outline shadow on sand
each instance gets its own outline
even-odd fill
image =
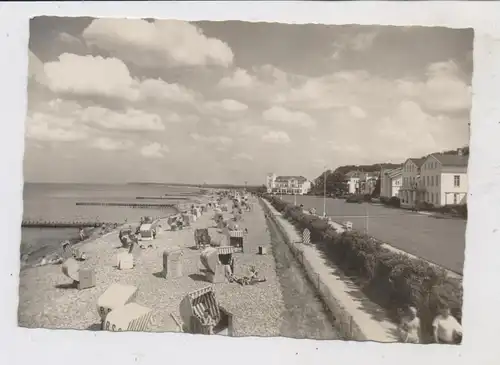
[[[63,290],[72,289],[77,289],[77,282],[75,282],[71,283],[59,284],[55,285],[55,288],[60,289],[65,289]]]
[[[195,273],[193,274],[187,275],[194,281],[208,282],[205,275],[199,273]]]

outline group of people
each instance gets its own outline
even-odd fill
[[[433,332],[433,339],[434,343],[443,344],[457,344],[461,343],[462,337],[462,326],[450,312],[449,308],[445,303],[440,306],[439,314],[434,319],[432,324]],[[406,316],[401,320],[400,331],[402,341],[408,343],[422,343],[422,334],[420,320],[416,307],[410,307]]]

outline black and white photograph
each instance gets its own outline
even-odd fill
[[[287,24],[275,22],[217,21],[36,16],[29,21],[27,112],[25,122],[23,210],[21,233],[18,326],[27,328],[62,329],[117,332],[126,331],[312,339],[459,345],[462,341],[463,278],[466,241],[469,145],[471,122],[474,29],[441,27],[366,25]]]

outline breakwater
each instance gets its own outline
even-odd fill
[[[125,203],[105,202],[76,202],[75,204],[78,206],[109,206],[118,207],[141,208],[175,208],[178,206],[175,204],[171,204],[149,203]]]
[[[187,196],[137,196],[136,199],[139,200],[188,200],[192,198],[193,197]]]
[[[100,227],[104,225],[109,226],[117,226],[123,224],[123,222],[120,223],[116,222],[109,222],[87,221],[55,221],[33,220],[22,220],[22,227],[27,228],[95,228]]]

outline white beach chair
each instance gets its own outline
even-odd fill
[[[126,285],[114,283],[98,298],[97,307],[98,313],[104,325],[104,321],[109,312],[113,311],[115,309],[123,306],[134,301],[136,297],[138,291],[136,287],[130,285]]]
[[[150,327],[152,316],[152,310],[146,307],[144,307],[136,303],[128,303],[108,313],[105,319],[104,330],[116,332],[119,331],[145,331]]]

